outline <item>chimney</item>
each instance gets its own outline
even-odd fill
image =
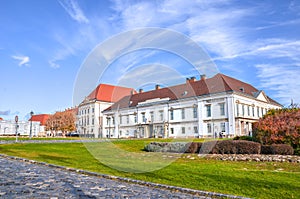
[[[159,90],[160,89],[160,85],[156,85],[155,88],[155,90]]]
[[[195,82],[196,81],[196,77],[191,77],[190,80],[190,82]]]
[[[139,93],[143,93],[143,89],[139,89]]]
[[[200,76],[201,78],[201,80],[206,80],[206,75],[204,74]]]
[[[189,83],[190,79],[188,78],[186,78],[186,83]]]

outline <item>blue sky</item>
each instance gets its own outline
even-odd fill
[[[299,80],[300,68],[300,1],[292,0],[270,0],[260,1],[216,0],[212,1],[206,0],[184,1],[180,0],[164,1],[127,1],[115,0],[109,1],[87,0],[25,0],[2,0],[0,8],[0,22],[1,26],[0,37],[0,86],[0,118],[11,119],[18,114],[21,119],[26,119],[31,109],[36,113],[51,113],[73,106],[73,90],[77,75],[84,60],[97,45],[117,34],[133,29],[147,27],[155,27],[166,28],[182,33],[196,41],[208,54],[216,64],[220,72],[247,82],[264,91],[271,97],[285,106],[289,105],[291,99],[300,104]],[[112,83],[120,82],[120,74],[115,71],[120,71],[124,68],[142,66],[138,73],[143,74],[151,64],[168,65],[182,75],[188,77],[194,75],[192,70],[187,70],[185,62],[171,55],[144,50],[121,57],[114,62],[108,72],[109,77],[101,79],[101,82]],[[135,79],[133,73],[130,78]]]

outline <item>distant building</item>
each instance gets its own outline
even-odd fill
[[[7,120],[0,120],[0,135],[3,136],[15,135],[17,130],[18,134],[22,136],[29,136],[30,132],[30,128],[31,122],[27,121],[19,121],[17,124],[15,121]],[[41,130],[40,122],[36,121],[33,121],[32,124],[32,136],[38,136],[38,135]],[[17,129],[16,128],[17,126]]]
[[[188,78],[184,84],[163,88],[157,85],[154,90],[146,92],[133,93],[124,97],[113,104],[114,100],[107,103],[96,111],[100,111],[104,109],[102,118],[106,118],[106,122],[103,123],[104,134],[114,138],[123,137],[134,137],[138,138],[159,137],[217,137],[222,136],[231,137],[239,135],[252,135],[252,124],[265,114],[270,109],[279,109],[283,106],[269,97],[261,90],[256,89],[251,85],[223,74],[218,74],[208,79],[204,74],[198,82],[194,77]],[[91,114],[87,120],[80,118],[81,124],[91,120]],[[87,107],[81,110],[82,115],[89,113]],[[87,105],[90,105],[92,100],[87,100]],[[104,108],[112,104],[108,109]],[[93,105],[98,100],[94,100]]]
[[[104,124],[107,123],[105,116],[104,118],[101,112],[111,106],[114,103],[118,101],[125,96],[135,93],[134,89],[124,87],[116,86],[105,84],[99,84],[83,101],[79,104],[77,114],[77,121],[76,128],[77,126],[77,131],[81,136],[101,138],[110,136],[104,129]]]
[[[40,126],[38,134],[40,136],[45,136],[46,134],[46,123],[47,119],[51,116],[48,114],[39,114],[35,115],[31,115],[33,116],[28,120],[34,122],[39,122],[40,124]]]

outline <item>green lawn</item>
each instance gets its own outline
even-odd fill
[[[203,158],[197,158],[193,159],[187,158],[188,154],[184,154],[182,158],[178,158],[175,154],[170,154],[162,160],[161,156],[154,153],[147,153],[142,150],[144,145],[155,140],[151,139],[143,140],[114,141],[114,146],[110,142],[100,143],[86,143],[32,144],[20,144],[0,145],[0,153],[42,161],[74,168],[82,169],[107,174],[172,185],[196,189],[250,197],[259,198],[300,198],[300,164],[292,163],[272,163],[240,162],[229,162],[213,160],[207,160]],[[130,171],[130,168],[143,169],[144,165],[154,168],[162,168],[151,172],[141,173],[123,172],[112,168],[117,168],[121,170]],[[167,161],[171,159],[171,163]]]

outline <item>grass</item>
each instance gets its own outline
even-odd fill
[[[31,144],[19,144],[0,145],[0,153],[22,157],[80,169],[119,176],[160,183],[189,188],[223,193],[258,198],[300,198],[300,165],[296,163],[254,162],[231,162],[212,160],[207,160],[203,158],[195,158],[194,160],[187,158],[188,154],[184,154],[180,159],[173,154],[168,156],[176,157],[166,164],[161,156],[156,156],[155,153],[147,153],[142,150],[145,144],[156,140],[152,139],[144,140],[128,140],[114,141],[114,146],[107,142],[84,144],[83,143]],[[153,164],[153,169],[156,166],[165,166],[160,169],[142,173],[125,172],[119,171],[123,169],[129,172],[128,167],[135,167],[139,169],[148,164]],[[150,162],[148,158],[144,159],[140,157],[147,157],[150,156]],[[164,157],[168,161],[170,157]],[[113,169],[118,167],[120,170]],[[172,140],[163,140],[167,142]],[[125,154],[124,150],[128,151]]]
[[[77,137],[32,137],[32,139],[28,139],[30,138],[27,136],[18,136],[18,140],[76,140],[81,139]],[[16,139],[16,137],[14,136],[0,136],[0,142],[1,140],[4,141],[15,141]]]

